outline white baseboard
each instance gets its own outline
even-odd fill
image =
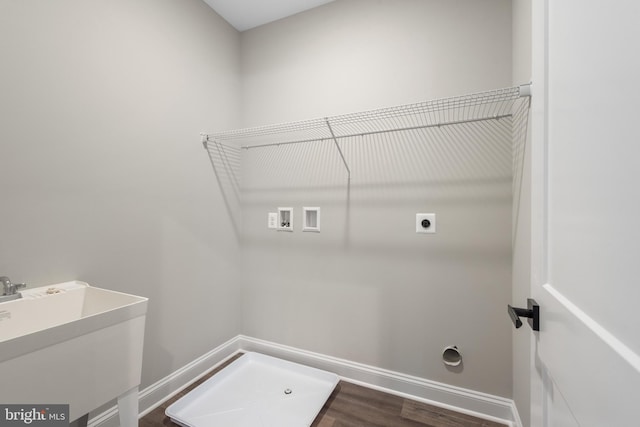
[[[523,424],[520,417],[519,413],[515,404],[515,401],[512,401],[511,407],[513,415],[514,420],[513,423],[513,427],[523,427]]]
[[[336,373],[344,380],[448,409],[490,420],[507,423],[513,427],[522,427],[517,410],[512,400],[379,368],[250,337],[239,335],[152,385],[141,391],[139,400],[140,416],[144,416],[185,387],[202,377],[239,351],[253,351]],[[118,427],[117,407],[114,407],[90,420],[89,427]]]
[[[239,351],[240,336],[236,336],[207,353],[139,392],[139,405],[140,417],[145,415],[170,398],[217,367]],[[119,427],[118,407],[115,406],[89,420],[88,427]]]

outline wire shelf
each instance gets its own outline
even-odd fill
[[[296,144],[321,140],[337,140],[350,137],[444,126],[487,120],[497,120],[512,116],[514,105],[527,91],[521,86],[489,91],[467,95],[348,114],[294,122],[218,132],[205,135],[208,142],[212,140],[219,143],[232,142],[245,149],[291,144]]]

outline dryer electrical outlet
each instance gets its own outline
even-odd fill
[[[416,213],[416,233],[436,233],[436,213]]]

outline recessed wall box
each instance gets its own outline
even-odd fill
[[[436,233],[436,213],[417,213],[416,216],[416,233]]]
[[[320,207],[303,207],[303,231],[320,232]]]
[[[293,231],[293,208],[287,207],[285,208],[278,208],[278,220],[277,229],[281,231]]]

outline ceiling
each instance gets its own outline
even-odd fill
[[[238,31],[243,31],[281,19],[322,5],[335,0],[203,0]]]

